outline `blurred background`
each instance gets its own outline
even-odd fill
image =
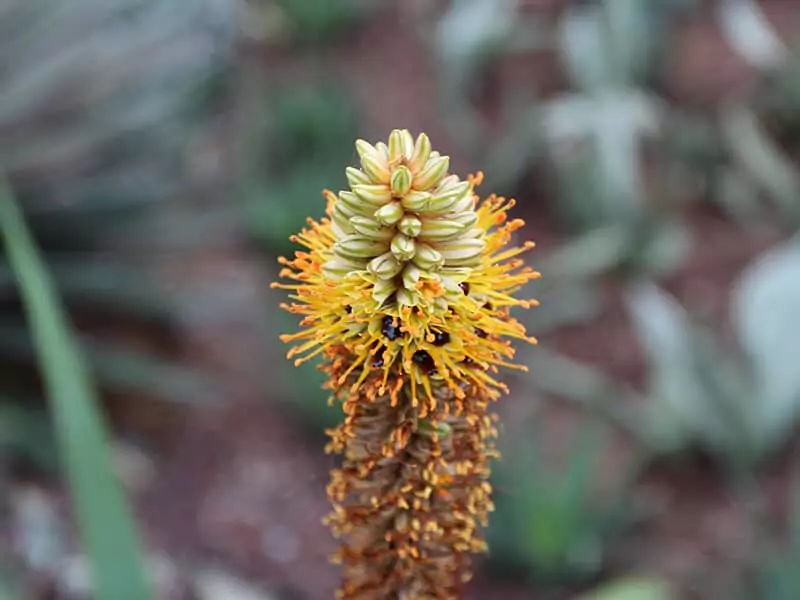
[[[484,191],[513,197],[537,248],[528,259],[544,276],[529,287],[542,307],[516,315],[541,341],[517,354],[531,372],[504,375],[513,393],[499,402],[503,456],[494,469],[497,508],[488,531],[491,553],[480,559],[466,599],[625,600],[798,600],[800,594],[800,447],[797,426],[800,396],[800,105],[800,5],[792,0],[306,0],[5,0],[0,3],[0,175],[55,286],[54,302],[68,314],[110,432],[106,448],[72,412],[76,398],[57,405],[33,325],[31,299],[19,292],[36,268],[20,267],[6,209],[0,271],[0,600],[94,598],[89,573],[105,569],[81,548],[74,513],[81,510],[102,530],[124,538],[119,520],[108,518],[93,470],[64,472],[62,455],[109,458],[130,501],[154,598],[189,600],[314,600],[331,598],[339,576],[326,559],[335,544],[320,520],[327,510],[325,428],[338,422],[314,366],[292,369],[276,336],[297,326],[277,308],[284,295],[267,287],[277,274],[276,257],[294,251],[287,237],[324,211],[321,188],[343,189],[345,166],[355,163],[354,139],[383,140],[394,127],[427,132],[458,174],[485,171]],[[68,490],[82,483],[91,492],[75,505]]]

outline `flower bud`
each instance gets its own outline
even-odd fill
[[[419,281],[422,274],[422,271],[417,267],[412,264],[407,264],[403,270],[402,278],[404,287],[411,290],[416,289],[416,285]]]
[[[409,168],[414,172],[421,170],[428,160],[431,153],[431,143],[427,135],[421,132],[418,137],[415,144],[408,163]]]
[[[386,226],[392,226],[402,219],[404,212],[400,202],[392,202],[381,207],[374,213],[374,217],[377,221]]]
[[[386,249],[386,243],[368,238],[358,234],[351,234],[334,244],[334,249],[337,254],[346,258],[357,259],[370,259],[377,255],[382,254]]]
[[[419,303],[420,296],[418,292],[409,290],[403,287],[397,290],[397,294],[396,298],[399,305],[412,306],[412,307],[418,305]]]
[[[415,212],[422,210],[428,205],[431,197],[430,193],[419,191],[411,191],[401,199],[402,206],[407,210]]]
[[[454,205],[467,194],[469,187],[469,181],[458,182],[455,186],[448,186],[447,188],[438,190],[432,194],[432,197],[425,212],[445,212],[453,208]]]
[[[485,246],[484,239],[467,238],[455,240],[440,245],[439,250],[448,265],[467,265],[471,259],[479,257]]]
[[[362,270],[363,266],[361,263],[353,261],[338,256],[323,264],[322,269],[323,272],[327,278],[337,280],[345,276],[354,271]]]
[[[336,202],[334,206],[341,204],[343,207],[345,213],[360,214],[367,216],[376,210],[374,206],[366,202],[350,191],[341,191],[338,196],[338,202]]]
[[[377,154],[370,153],[362,156],[361,162],[363,171],[367,174],[374,183],[385,184],[389,184],[390,174],[388,166]]]
[[[423,270],[432,271],[438,270],[444,263],[444,257],[436,250],[428,244],[418,243],[416,249],[416,253],[413,262]]]
[[[402,218],[398,225],[398,228],[402,233],[411,238],[417,237],[421,233],[422,223],[418,218],[411,215],[407,215]]]
[[[368,271],[380,279],[391,279],[403,270],[403,264],[398,261],[391,252],[387,252],[371,260],[367,267]]]
[[[406,195],[410,190],[412,182],[412,172],[405,166],[402,165],[395,168],[391,174],[391,191],[394,196],[399,197]]]
[[[404,157],[410,158],[414,150],[414,142],[413,138],[408,130],[396,130],[392,131],[389,138],[389,158],[390,162],[394,163]]]
[[[461,223],[465,230],[473,227],[477,223],[478,219],[478,214],[473,210],[459,213],[454,213],[450,218],[455,221]]]
[[[425,167],[418,172],[414,178],[413,184],[416,189],[423,190],[427,190],[438,184],[444,177],[449,167],[449,157],[445,156],[441,156],[429,159]]]
[[[373,285],[372,296],[374,300],[380,303],[385,301],[398,290],[398,286],[392,277],[388,279],[380,279]]]
[[[346,167],[346,176],[349,184],[351,188],[356,185],[365,184],[371,183],[369,176],[362,171],[353,167]]]
[[[382,227],[376,220],[367,217],[359,216],[353,216],[350,221],[352,228],[358,233],[368,238],[375,240],[387,241],[392,237],[393,233],[392,229]]]
[[[370,205],[373,209],[381,206],[391,201],[391,191],[387,186],[381,185],[357,185],[352,188],[353,190],[358,197],[364,202]]]
[[[397,260],[405,262],[410,260],[415,256],[415,241],[402,234],[396,234],[391,242],[390,248],[392,253]]]
[[[418,238],[428,241],[443,241],[458,236],[466,227],[457,221],[440,219],[427,219],[422,221],[421,231]]]

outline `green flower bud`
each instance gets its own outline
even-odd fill
[[[371,206],[373,210],[391,201],[391,191],[387,186],[381,185],[356,185],[352,189],[358,197],[364,202]]]
[[[416,289],[416,285],[419,281],[423,273],[419,268],[412,264],[407,264],[403,270],[402,277],[403,284],[406,289],[412,290]]]
[[[445,156],[438,156],[429,160],[423,169],[418,172],[414,178],[413,184],[416,189],[423,190],[427,190],[437,185],[445,176],[449,167],[449,157]]]
[[[369,176],[362,171],[353,167],[346,167],[346,176],[349,184],[351,188],[356,185],[365,184],[371,183]]]
[[[465,229],[471,228],[477,223],[478,219],[478,215],[474,210],[470,210],[465,212],[455,213],[449,217],[449,218],[462,224]]]
[[[352,272],[363,269],[363,264],[337,256],[323,264],[322,270],[326,277],[336,280],[340,279]]]
[[[353,229],[360,234],[374,240],[388,241],[392,237],[393,233],[392,229],[382,227],[376,220],[367,217],[359,216],[353,216],[350,221]]]
[[[410,158],[414,149],[414,141],[409,131],[405,130],[393,130],[389,138],[389,158],[390,162],[394,163],[404,157]]]
[[[469,190],[469,182],[464,181],[452,186],[448,186],[444,189],[440,189],[433,193],[426,212],[437,212],[442,213],[452,209],[455,204],[466,195]]]
[[[384,302],[393,294],[398,291],[398,286],[394,279],[390,278],[391,279],[380,279],[376,281],[373,287],[372,296],[374,300],[380,303]]]
[[[422,227],[422,223],[418,218],[411,215],[405,215],[398,225],[398,229],[404,234],[409,237],[414,238],[418,236]]]
[[[339,255],[346,258],[355,259],[370,259],[386,251],[386,242],[377,241],[358,234],[351,234],[334,244],[334,251]]]
[[[393,195],[399,197],[406,195],[410,190],[412,182],[412,172],[405,166],[402,165],[395,168],[391,174],[391,190]]]
[[[422,240],[429,241],[443,241],[457,236],[467,228],[457,221],[453,220],[435,219],[427,219],[422,221],[422,225],[420,233],[418,237]]]
[[[453,265],[464,266],[471,264],[471,260],[479,257],[485,246],[484,240],[472,238],[465,238],[444,243],[439,246],[439,250],[448,265]]]
[[[402,206],[399,202],[393,202],[383,206],[376,211],[375,210],[374,216],[377,221],[386,226],[391,226],[397,223],[403,217],[404,213]]]
[[[383,184],[388,184],[390,179],[390,172],[387,164],[379,157],[375,154],[367,154],[362,157],[361,162],[363,171],[367,174],[374,183]]]
[[[414,172],[421,170],[427,162],[431,153],[431,143],[428,137],[425,133],[420,133],[415,144],[408,163],[409,168]]]
[[[340,202],[336,202],[333,207],[331,218],[334,234],[337,239],[340,239],[354,232],[354,228],[350,222],[351,216],[348,209]]]
[[[418,292],[414,291],[413,292],[405,288],[401,288],[397,290],[397,294],[396,298],[399,305],[413,306],[417,306],[419,303],[420,296]]]
[[[390,279],[396,276],[403,268],[403,264],[398,261],[391,252],[387,252],[371,260],[367,267],[368,271],[380,279]]]
[[[391,242],[390,248],[392,253],[397,260],[405,262],[410,260],[415,256],[415,241],[402,234],[396,234]]]
[[[432,271],[438,270],[444,263],[444,257],[436,250],[428,244],[418,243],[416,249],[416,253],[413,262],[423,270]]]
[[[407,210],[415,212],[424,209],[430,201],[431,196],[429,192],[415,191],[411,191],[401,199],[402,206]]]
[[[335,206],[342,204],[344,213],[359,214],[366,216],[368,216],[375,211],[375,207],[361,199],[352,192],[348,191],[341,191],[338,196],[339,201],[335,203]]]

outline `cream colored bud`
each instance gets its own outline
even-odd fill
[[[450,210],[455,213],[460,213],[474,210],[475,206],[474,195],[469,193],[459,198],[453,205]]]
[[[345,213],[360,214],[366,216],[368,216],[374,212],[375,206],[363,200],[350,191],[341,191],[338,196],[338,201],[334,206],[341,204]]]
[[[363,269],[363,265],[359,262],[353,261],[338,256],[323,264],[322,270],[324,275],[330,279],[338,280],[352,272]]]
[[[414,291],[413,292],[405,288],[401,288],[397,290],[397,294],[396,298],[399,305],[412,306],[417,306],[419,303],[420,296],[418,292]]]
[[[418,218],[411,215],[405,215],[398,225],[398,229],[407,236],[413,238],[417,237],[421,233],[422,223]]]
[[[372,294],[373,299],[380,303],[385,301],[393,294],[397,291],[399,287],[393,278],[388,279],[380,279],[373,285]]]
[[[445,176],[449,167],[449,157],[445,156],[441,156],[429,159],[424,168],[419,171],[414,178],[413,184],[416,189],[421,190],[427,190],[437,185]]]
[[[371,206],[373,210],[391,201],[391,191],[386,185],[357,185],[352,188],[358,198]]]
[[[394,164],[404,158],[410,158],[414,149],[414,141],[409,131],[404,129],[400,130],[397,129],[392,131],[389,137],[388,153],[389,161]]]
[[[370,179],[368,175],[362,171],[353,167],[346,167],[346,176],[349,184],[351,188],[356,185],[367,184],[371,183]]]
[[[402,206],[407,210],[415,212],[423,210],[427,206],[430,201],[431,196],[429,192],[415,191],[411,191],[401,199]]]
[[[428,137],[425,133],[421,133],[418,137],[414,146],[413,152],[411,153],[408,165],[413,172],[416,172],[422,169],[429,159],[431,152],[431,143]]]
[[[388,241],[393,236],[393,230],[388,228],[383,227],[375,220],[367,217],[359,216],[353,216],[350,221],[352,227],[355,231],[364,236],[374,240]]]
[[[407,264],[403,270],[402,279],[404,287],[408,289],[415,289],[416,285],[419,281],[422,274],[422,271],[417,267],[412,264]]]
[[[462,224],[465,229],[466,230],[473,227],[477,223],[478,219],[478,214],[473,210],[457,213],[452,214],[449,218]]]
[[[402,234],[396,234],[391,242],[390,249],[397,260],[405,262],[410,260],[415,256],[415,241]]]
[[[447,188],[438,190],[433,194],[430,202],[426,210],[428,212],[437,212],[442,213],[452,209],[458,201],[464,197],[469,192],[469,182],[460,182],[453,186],[447,186]]]
[[[376,153],[364,154],[361,159],[362,170],[367,174],[373,183],[384,184],[389,183],[390,173],[387,163]]]
[[[390,279],[394,277],[403,270],[403,264],[398,261],[391,252],[387,252],[377,257],[368,264],[367,269],[369,272],[381,279]]]
[[[403,216],[404,212],[400,203],[398,202],[393,202],[383,206],[374,212],[374,218],[383,225],[388,227],[397,223]]]
[[[461,261],[468,261],[480,255],[486,245],[483,239],[465,238],[441,244],[438,248],[445,260],[446,264],[461,266],[467,264]]]
[[[412,172],[405,166],[402,165],[395,168],[391,174],[391,182],[390,182],[392,194],[397,197],[405,196],[410,190],[412,182]]]
[[[438,270],[444,263],[444,257],[436,250],[428,244],[420,243],[417,244],[416,253],[413,262],[423,270],[434,271]]]
[[[423,240],[428,241],[441,241],[450,239],[457,236],[465,230],[465,226],[457,221],[441,219],[427,219],[422,221],[421,231],[418,237]]]
[[[387,243],[368,238],[358,234],[351,234],[334,244],[334,250],[337,254],[346,258],[355,259],[370,259],[385,252]]]

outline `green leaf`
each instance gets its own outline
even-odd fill
[[[54,286],[10,190],[2,186],[0,190],[0,225],[8,258],[16,274],[27,316],[36,343],[57,437],[64,460],[74,507],[85,547],[94,567],[95,587],[98,600],[146,600],[151,597],[141,557],[140,544],[127,503],[111,465],[107,431],[89,375]]]
[[[797,420],[800,409],[800,371],[797,367],[797,359],[800,354],[800,320],[796,314],[800,305],[800,237],[765,253],[748,266],[734,286],[731,303],[731,315],[740,343],[752,364],[758,401],[753,403],[754,423],[761,430],[761,437],[773,439],[782,437]]]

